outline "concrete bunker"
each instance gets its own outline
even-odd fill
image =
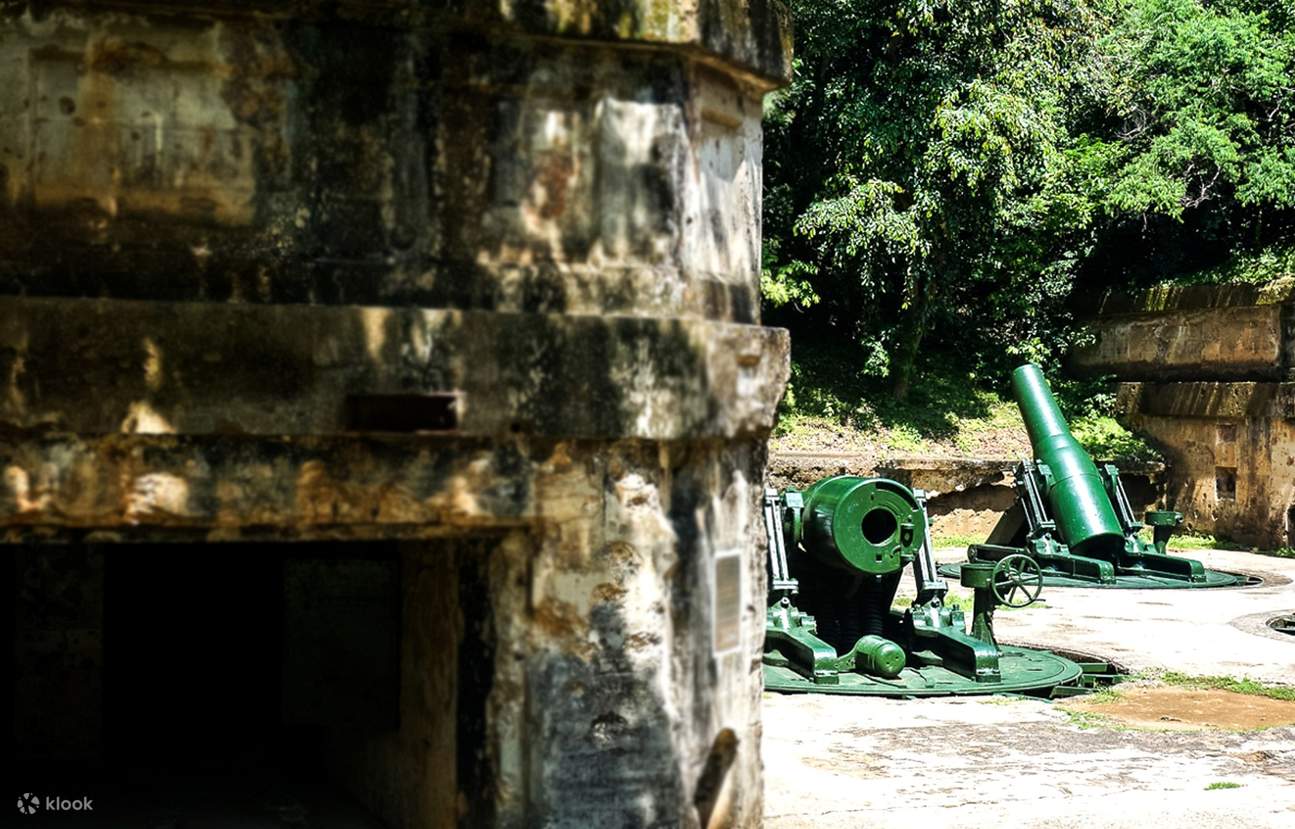
[[[7,4],[0,13],[0,62],[15,80],[0,90],[0,541],[9,544],[18,611],[11,622],[13,741],[34,764],[107,773],[173,745],[172,719],[227,705],[183,750],[191,766],[231,759],[246,716],[298,771],[316,765],[385,827],[525,825],[757,825],[762,811],[759,756],[760,504],[766,441],[787,376],[787,335],[759,325],[761,97],[791,77],[787,12],[770,3],[293,3],[244,1],[206,4]],[[172,674],[209,687],[188,704],[131,698],[121,677],[157,677],[153,648],[216,649],[220,630],[181,623],[238,603],[227,634],[249,648],[241,670],[272,678],[250,693],[189,651],[173,657]],[[175,583],[148,628],[149,590],[169,568],[198,582],[189,602]],[[325,636],[349,612],[365,641]],[[369,660],[357,671],[324,671],[349,659]]]
[[[1287,279],[1268,285],[1205,285],[1156,288],[1126,295],[1112,294],[1103,300],[1090,323],[1096,342],[1074,354],[1074,368],[1088,373],[1114,376],[1120,383],[1117,405],[1122,422],[1151,439],[1167,458],[1166,499],[1171,507],[1183,513],[1187,529],[1269,549],[1292,544],[1292,413],[1291,285]]]

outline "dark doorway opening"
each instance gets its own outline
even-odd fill
[[[6,588],[15,612],[8,614],[14,682],[10,686],[16,784],[40,797],[90,798],[94,809],[57,813],[41,809],[30,825],[104,826],[201,824],[214,826],[319,825],[373,829],[382,825],[330,780],[322,746],[339,719],[349,728],[390,729],[398,726],[400,596],[398,550],[390,544],[142,544],[15,547]]]
[[[283,651],[282,558],[271,551],[233,547],[196,555],[193,547],[142,545],[111,550],[105,562],[104,643],[104,751],[107,764],[132,768],[208,772],[272,763],[293,769],[300,763],[310,764],[309,734],[293,734],[282,726],[279,707]]]

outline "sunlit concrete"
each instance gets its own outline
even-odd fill
[[[764,694],[765,825],[771,829],[846,827],[909,827],[916,825],[1137,828],[1154,826],[1277,828],[1295,826],[1295,727],[1245,732],[1218,731],[1170,732],[1082,726],[1058,706],[1044,701],[1001,698],[903,700]],[[1135,671],[1165,669],[1200,675],[1228,675],[1295,684],[1295,639],[1260,629],[1266,616],[1295,609],[1295,560],[1224,551],[1190,551],[1210,567],[1259,574],[1267,579],[1259,588],[1215,590],[1045,590],[1045,603],[1030,609],[998,612],[995,627],[1000,638],[1091,652],[1114,659]],[[958,561],[963,550],[940,550],[940,561]],[[1207,789],[1217,783],[1239,784],[1237,788]]]

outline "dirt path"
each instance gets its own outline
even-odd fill
[[[1103,695],[1076,698],[1058,704],[1062,709],[1085,715],[1094,715],[1112,727],[1129,726],[1140,730],[1189,731],[1212,729],[1243,731],[1295,726],[1295,701],[1276,699],[1218,689],[1149,685],[1122,686],[1114,697]]]

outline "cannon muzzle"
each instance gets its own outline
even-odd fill
[[[893,480],[842,475],[818,481],[805,492],[803,528],[799,540],[806,551],[828,567],[872,575],[883,575],[898,572],[923,542],[927,530],[925,515],[913,493],[905,486]]]
[[[1024,421],[1036,461],[1047,468],[1044,478],[1044,493],[1063,542],[1076,554],[1090,555],[1099,550],[1121,550],[1124,544],[1123,531],[1102,480],[1091,458],[1074,438],[1040,369],[1035,364],[1025,364],[1014,370],[1012,377],[1013,392]]]

